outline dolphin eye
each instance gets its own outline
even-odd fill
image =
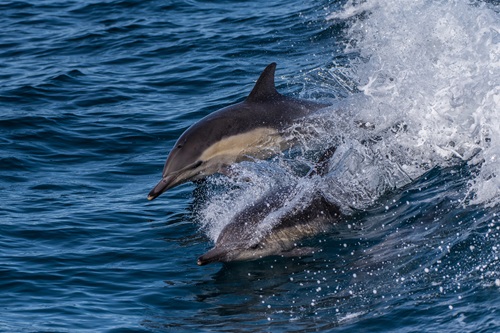
[[[250,249],[254,250],[258,248],[259,246],[259,244],[257,243],[255,244],[251,246],[250,245]]]
[[[184,146],[182,144],[178,144],[176,148],[179,149],[180,149]]]

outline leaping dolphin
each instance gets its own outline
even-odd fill
[[[294,123],[292,122],[328,105],[293,98],[282,95],[276,90],[274,78],[276,63],[272,63],[265,68],[251,92],[243,102],[229,106],[214,112],[189,127],[179,138],[170,152],[165,163],[161,180],[151,191],[148,196],[148,200],[152,200],[167,190],[188,181],[195,181],[221,171],[228,165],[250,158],[267,158],[286,148],[287,143],[282,136],[284,130]]]

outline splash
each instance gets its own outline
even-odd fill
[[[348,87],[331,107],[290,129],[290,134],[301,143],[300,148],[269,161],[256,161],[233,166],[232,170],[236,176],[231,179],[213,177],[208,183],[208,188],[222,186],[223,190],[210,197],[198,213],[200,222],[211,239],[215,241],[222,228],[240,211],[279,185],[297,185],[297,201],[306,201],[313,189],[321,191],[326,198],[347,214],[370,207],[384,194],[407,185],[436,166],[445,167],[462,164],[481,165],[477,174],[471,175],[467,193],[463,193],[463,203],[493,206],[500,204],[500,99],[500,16],[491,5],[462,1],[430,1],[422,0],[402,1],[372,0],[363,2],[348,1],[341,11],[332,14],[326,19],[334,24],[340,21],[346,26],[343,66],[327,66],[331,75],[341,77]],[[313,166],[321,150],[336,145],[337,151],[330,161],[328,173],[321,178],[305,176]],[[295,206],[290,204],[280,208],[262,223],[263,230],[273,225],[285,211]]]
[[[351,96],[351,114],[372,124],[377,129],[387,129],[387,124],[406,123],[407,130],[392,138],[385,136],[383,142],[377,145],[377,152],[392,157],[395,164],[388,169],[402,170],[411,178],[436,165],[445,166],[464,160],[472,164],[482,163],[479,173],[471,180],[467,199],[474,204],[496,205],[500,203],[500,53],[500,21],[497,7],[480,2],[415,0],[409,1],[371,0],[367,1],[348,1],[343,10],[328,17],[331,21],[347,21],[349,25],[345,52],[358,54],[355,59],[351,59],[349,76],[355,82],[361,94]]]

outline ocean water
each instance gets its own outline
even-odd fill
[[[500,7],[498,1],[443,0],[291,1],[170,1],[100,0],[86,1],[30,0],[20,1],[0,0],[0,285],[0,332],[312,332],[496,332],[500,331]],[[212,111],[244,99],[265,66],[277,61],[277,89],[284,94],[332,104],[307,125],[313,135],[301,136],[299,148],[266,161],[244,162],[233,167],[233,177],[215,175],[202,185],[184,184],[148,203],[145,197],[160,178],[164,160],[176,139],[189,126]],[[196,258],[210,248],[222,228],[239,211],[282,182],[296,187],[305,200],[312,189],[319,189],[346,214],[346,222],[309,242],[321,250],[311,256],[300,258],[271,257],[251,262],[197,266]],[[338,146],[324,177],[305,177],[302,171],[313,164],[323,147]]]

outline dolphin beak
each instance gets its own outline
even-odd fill
[[[198,258],[197,263],[200,267],[201,266],[214,262],[223,262],[226,256],[227,252],[228,251],[218,248],[213,248]]]
[[[177,182],[174,182],[175,177],[171,176],[167,176],[162,179],[150,192],[147,197],[148,200],[152,200],[159,196],[167,190],[175,186]]]

